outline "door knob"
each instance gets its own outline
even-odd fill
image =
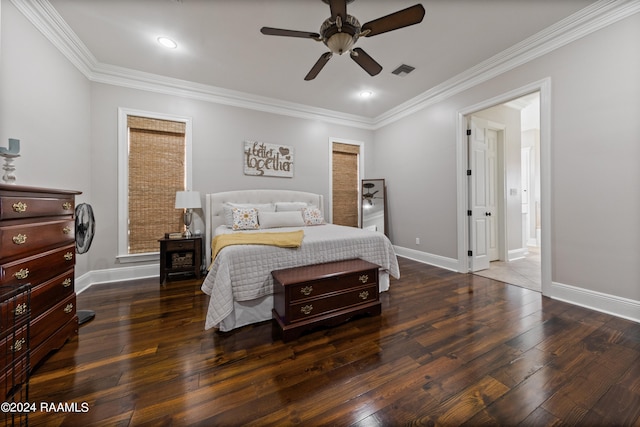
[[[485,216],[491,216],[491,212],[485,212]]]

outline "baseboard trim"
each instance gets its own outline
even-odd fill
[[[117,282],[156,277],[159,277],[159,264],[149,264],[138,266],[132,266],[117,268],[90,271],[75,279],[75,292],[79,293],[87,289],[91,286],[96,284]]]
[[[397,255],[406,258],[414,260],[423,263],[435,266],[449,270],[459,272],[459,264],[457,259],[440,256],[408,248],[398,246],[394,246]]]
[[[554,282],[552,281],[550,297],[554,299],[569,303],[629,320],[640,323],[640,301],[633,300],[621,297],[581,288],[575,286]]]

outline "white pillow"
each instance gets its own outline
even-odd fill
[[[258,210],[254,208],[241,208],[233,207],[232,210],[233,224],[232,226],[233,230],[247,230],[256,229],[260,228],[258,221]]]
[[[305,225],[317,225],[326,224],[324,219],[321,211],[317,208],[303,208],[302,211],[302,215]]]
[[[271,212],[258,211],[260,228],[264,229],[268,228],[289,227],[303,227],[305,224],[300,211]]]
[[[304,208],[308,207],[308,204],[303,202],[276,202],[275,205],[275,211],[278,212],[295,211],[299,211]]]
[[[232,208],[253,208],[259,211],[264,211],[275,212],[275,205],[271,203],[261,204],[246,204],[232,203],[228,202],[223,204],[223,212],[225,220],[225,225],[229,228],[233,228],[233,219]]]

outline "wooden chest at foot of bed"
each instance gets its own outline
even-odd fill
[[[378,273],[379,266],[360,259],[353,259],[320,264],[297,267],[273,271],[274,285],[274,307],[272,312],[274,339],[281,338],[285,342],[298,338],[301,333],[319,326],[332,326],[346,321],[356,315],[362,314],[377,315],[381,313],[381,304],[379,298]]]

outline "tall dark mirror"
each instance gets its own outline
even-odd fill
[[[363,179],[362,184],[361,193],[362,197],[361,212],[361,226],[362,228],[381,232],[388,236],[388,228],[386,202],[386,188],[384,179]]]

